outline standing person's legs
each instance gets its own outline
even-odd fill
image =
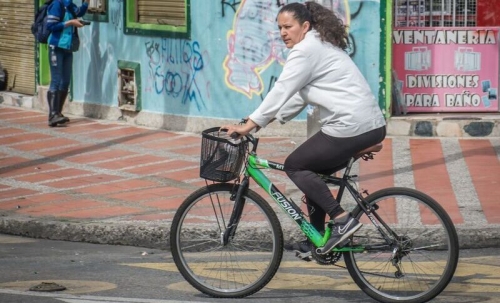
[[[52,127],[64,123],[64,118],[58,114],[59,110],[60,102],[58,96],[58,88],[60,84],[63,74],[63,51],[57,48],[51,46],[48,53],[49,57],[50,72],[51,78],[49,89],[47,93],[47,98],[49,109],[48,121],[48,125]]]
[[[73,52],[65,52],[63,58],[62,76],[61,79],[58,90],[58,97],[60,101],[59,103],[58,114],[65,118],[65,122],[69,122],[69,118],[65,117],[62,113],[63,108],[67,97],[72,74],[73,56]]]

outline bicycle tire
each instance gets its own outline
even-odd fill
[[[203,293],[212,297],[223,298],[239,298],[251,295],[263,288],[274,276],[280,265],[283,253],[283,235],[280,223],[275,213],[268,203],[262,197],[252,190],[248,189],[243,195],[245,205],[234,236],[225,247],[221,244],[222,234],[227,226],[234,204],[234,196],[239,185],[224,183],[219,183],[200,188],[187,197],[175,214],[170,233],[170,246],[173,259],[180,273],[191,285]]]
[[[351,276],[360,289],[377,301],[392,303],[416,303],[427,302],[441,293],[450,282],[456,269],[459,257],[459,246],[457,233],[452,221],[447,213],[433,198],[419,191],[407,188],[395,188],[380,189],[366,197],[367,204],[378,206],[375,212],[393,230],[400,236],[397,240],[392,234],[391,239],[396,240],[401,250],[395,251],[393,246],[383,245],[384,241],[378,231],[358,205],[352,212],[353,216],[366,224],[353,236],[354,243],[365,245],[364,253],[348,252],[344,253],[346,266]],[[387,232],[386,228],[382,226],[383,230]],[[378,224],[380,219],[375,218]],[[394,264],[400,266],[399,270]],[[393,275],[390,270],[394,271]]]

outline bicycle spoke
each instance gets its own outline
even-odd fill
[[[184,246],[184,248],[186,251],[190,251],[191,249],[192,248],[209,243],[217,243],[217,241],[211,239],[207,239],[207,240],[201,243],[197,243],[190,246]],[[198,241],[200,240],[195,240],[191,239],[183,242],[193,242]],[[211,249],[207,250],[210,251],[210,250]]]
[[[346,254],[345,261],[351,275],[357,284],[368,294],[376,300],[390,302],[426,302],[440,293],[449,282],[455,269],[458,258],[458,241],[455,230],[449,218],[433,199],[413,190],[398,188],[379,191],[367,197],[366,201],[377,205],[374,216],[386,234],[392,238],[389,245],[383,242],[380,236],[375,236],[380,233],[370,221],[357,234],[365,234],[365,238],[357,238],[366,249],[364,253],[351,252]],[[358,208],[356,214],[363,220],[364,213]],[[423,219],[421,213],[426,213]]]
[[[171,238],[173,242],[172,254],[177,266],[187,281],[202,292],[218,297],[237,297],[255,292],[266,284],[278,268],[283,249],[281,228],[274,212],[267,202],[249,189],[243,198],[245,202],[241,216],[237,218],[227,242],[223,246],[221,235],[226,231],[228,220],[234,212],[235,201],[231,200],[234,190],[233,185],[227,184],[215,184],[205,191],[201,190],[183,204],[174,219],[177,229],[171,231]]]

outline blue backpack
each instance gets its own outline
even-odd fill
[[[46,44],[48,42],[48,38],[51,32],[47,28],[47,15],[48,9],[54,0],[46,0],[46,2],[40,7],[36,13],[34,22],[31,26],[31,31],[35,38],[38,43]]]

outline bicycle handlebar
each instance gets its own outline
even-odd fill
[[[256,138],[251,134],[249,132],[249,134],[242,136],[244,137],[250,142],[252,143],[253,147],[252,146],[252,151],[254,152],[256,151],[259,139],[260,138]],[[233,139],[236,139],[242,135],[234,131],[234,133],[232,133],[230,137]],[[242,118],[240,122],[237,124],[244,124],[246,123],[248,119],[244,118]]]

